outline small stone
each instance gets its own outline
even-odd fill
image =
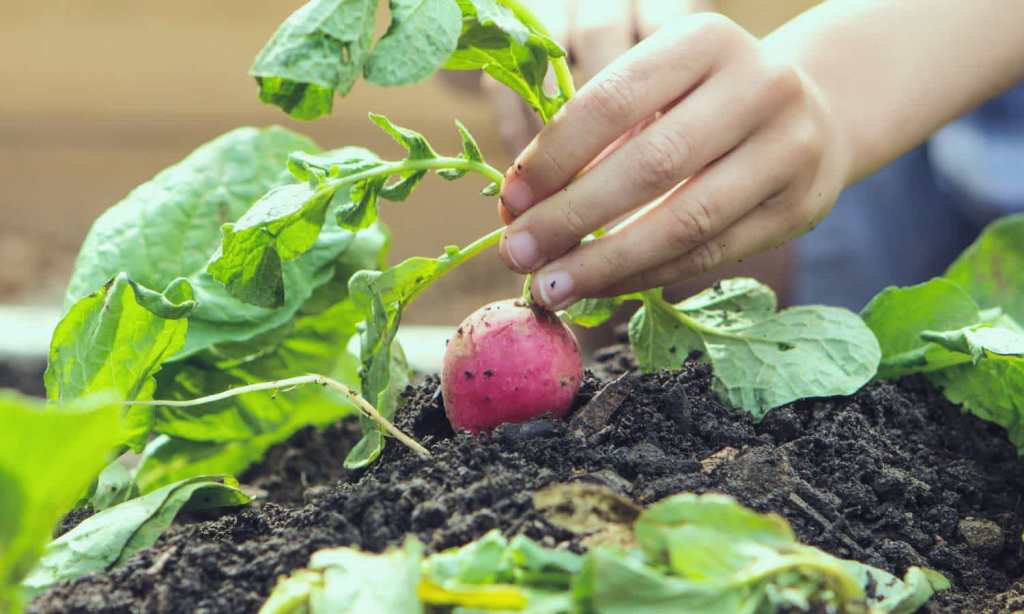
[[[734,459],[738,453],[738,449],[727,446],[707,456],[700,461],[703,471],[710,472],[723,463]]]
[[[1005,536],[1001,527],[991,520],[968,517],[960,520],[958,524],[959,531],[961,535],[971,548],[980,554],[987,556],[993,556],[1001,550],[1005,543]]]

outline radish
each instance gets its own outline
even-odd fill
[[[504,423],[523,422],[547,414],[562,418],[569,410],[582,381],[582,361],[578,342],[569,328],[554,313],[528,305],[521,299],[509,299],[484,306],[465,319],[446,347],[442,373],[442,391],[446,414],[453,428],[474,433],[490,430]]]

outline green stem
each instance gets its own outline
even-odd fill
[[[500,4],[507,8],[529,29],[553,40],[548,30],[519,0],[499,0]],[[576,90],[573,78],[565,56],[551,59],[551,63],[559,91],[566,101],[574,95]]]
[[[670,313],[685,326],[690,329],[704,334],[740,339],[749,340],[749,338],[742,335],[719,329],[709,326],[696,319],[689,316],[677,309],[663,297],[662,288],[655,288],[639,293],[645,303],[650,303],[661,308]]]
[[[506,227],[500,227],[484,235],[458,251],[449,255],[443,266],[438,268],[436,273],[419,285],[408,297],[404,302],[405,306],[413,301],[429,286],[435,281],[466,262],[485,250],[499,242]]]
[[[157,406],[187,408],[205,404],[253,392],[269,390],[287,389],[304,384],[312,384],[331,389],[350,399],[362,413],[381,426],[387,432],[424,458],[430,458],[430,453],[424,447],[402,431],[378,412],[376,408],[358,393],[341,382],[319,374],[308,374],[284,379],[246,385],[198,398],[186,400],[164,400],[130,401],[125,405],[134,406]]]
[[[382,175],[393,175],[408,171],[457,169],[482,174],[500,187],[505,176],[499,170],[483,162],[474,161],[455,157],[436,157],[436,158],[417,160],[405,160],[394,162],[389,162],[364,171],[326,181],[323,185],[323,189],[333,191],[350,186],[360,181]]]

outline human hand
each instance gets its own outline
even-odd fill
[[[536,272],[531,290],[535,301],[551,309],[560,309],[584,297],[610,296],[669,284],[779,245],[811,228],[829,212],[848,175],[847,145],[814,81],[781,50],[757,39],[723,16],[707,14],[685,18],[653,35],[616,60],[579,91],[524,150],[507,173],[498,209],[509,224],[499,249],[508,267],[522,273]],[[605,236],[580,244],[589,233],[627,214],[630,218]]]
[[[651,35],[663,25],[693,13],[713,10],[714,0],[521,0],[523,4],[545,25],[554,40],[567,50],[576,77],[580,83],[586,82],[637,42]],[[525,104],[519,96],[484,73],[480,78],[480,86],[490,100],[497,116],[502,118],[499,131],[503,144],[512,155],[520,152],[541,129],[542,123],[533,110]]]

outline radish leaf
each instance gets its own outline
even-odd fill
[[[70,404],[48,404],[7,391],[0,391],[0,412],[5,427],[0,431],[0,612],[16,612],[20,610],[21,592],[20,583],[35,565],[61,516],[70,511],[128,436],[121,418],[119,403],[95,397]]]
[[[312,119],[330,113],[335,91],[343,96],[347,94],[363,71],[371,45],[378,0],[314,0],[304,5],[286,19],[256,58],[250,72],[260,86],[260,100],[279,106],[293,117],[300,119]]]
[[[152,398],[155,387],[154,376],[168,358],[184,346],[187,328],[187,316],[195,307],[190,286],[184,280],[174,281],[162,295],[134,283],[123,272],[97,292],[76,302],[55,329],[51,342],[48,367],[44,376],[48,398],[59,401],[70,401],[93,393],[113,391],[123,400],[143,400]],[[140,450],[151,428],[154,413],[148,408],[125,409],[127,421],[133,426],[129,444]]]
[[[520,21],[510,10],[495,0],[459,0],[463,15],[462,32],[456,49],[443,65],[448,70],[481,70],[513,91],[538,113],[545,124],[565,102],[564,94],[549,95],[544,89],[544,79],[548,72],[550,58],[564,57],[564,51],[542,33],[531,29]]]
[[[674,306],[666,302],[659,291],[643,292],[644,306],[630,320],[630,339],[641,368],[647,371],[678,368],[691,352],[697,352],[712,365],[714,376],[713,388],[719,397],[731,406],[745,409],[759,419],[770,409],[798,399],[854,393],[874,376],[880,357],[878,343],[873,334],[855,314],[842,309],[822,306],[798,307],[776,312],[774,295],[768,288],[750,280],[739,279],[728,281]]]
[[[31,594],[35,594],[60,581],[74,579],[87,574],[106,570],[123,563],[133,554],[152,545],[169,526],[179,511],[239,506],[249,503],[249,497],[239,490],[233,479],[198,477],[166,486],[145,496],[129,500],[91,516],[49,544],[35,568],[22,584]]]
[[[367,227],[377,219],[377,205],[380,197],[394,201],[404,200],[429,170],[448,170],[471,171],[484,175],[493,181],[501,181],[502,174],[465,151],[457,157],[439,156],[421,134],[394,124],[382,116],[371,114],[370,118],[406,149],[408,156],[403,160],[391,162],[379,160],[364,150],[344,150],[324,156],[296,155],[289,160],[289,169],[301,183],[284,186],[271,191],[256,203],[235,223],[224,225],[222,246],[211,260],[208,269],[213,278],[225,285],[230,293],[241,300],[267,308],[279,307],[285,300],[284,287],[280,265],[303,255],[315,244],[332,203],[338,203],[337,223],[346,230],[358,230]],[[397,181],[386,183],[389,177],[398,177]],[[351,202],[348,197],[347,189],[351,189]]]
[[[1024,213],[1000,219],[989,225],[974,243],[963,252],[944,274],[945,278],[957,284],[970,294],[982,309],[998,307],[1018,322],[1024,322]]]
[[[389,29],[374,48],[366,64],[365,73],[367,80],[375,84],[389,86],[415,83],[433,74],[456,48],[461,24],[460,10],[454,0],[389,0],[392,20]]]

